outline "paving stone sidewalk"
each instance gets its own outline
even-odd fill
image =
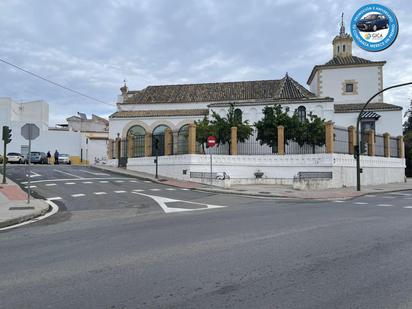
[[[19,186],[7,178],[7,184],[0,184],[0,228],[2,228],[30,220],[47,212],[50,206],[43,200],[32,198],[30,204],[27,204],[27,193],[22,190]]]
[[[293,199],[318,200],[326,200],[347,199],[368,194],[373,194],[408,190],[412,190],[412,178],[402,183],[397,183],[372,186],[363,186],[360,192],[356,191],[356,187],[351,187],[335,189],[315,190],[294,190],[292,186],[280,185],[269,185],[265,184],[257,185],[234,185],[230,188],[212,187],[202,184],[194,182],[176,180],[164,177],[163,176],[156,180],[153,175],[129,170],[106,165],[97,165],[94,167],[101,169],[132,176],[138,177],[173,186],[183,188],[196,189],[204,191],[219,193],[243,195],[263,197],[271,197]]]

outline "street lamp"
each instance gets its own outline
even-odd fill
[[[357,191],[361,191],[361,184],[360,175],[361,171],[360,164],[360,148],[359,144],[360,140],[360,126],[361,116],[368,104],[377,96],[387,90],[404,86],[408,85],[412,85],[412,82],[407,82],[409,83],[404,83],[395,85],[385,88],[382,90],[374,94],[365,104],[362,108],[357,118],[356,133],[356,141],[355,150],[356,162],[357,184]]]

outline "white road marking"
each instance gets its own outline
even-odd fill
[[[170,191],[175,191],[177,189],[173,188],[168,188],[165,190]]]
[[[378,204],[375,206],[386,207],[391,207],[394,205],[388,204]]]
[[[156,188],[153,188],[148,190],[152,191],[160,191],[160,189]]]
[[[412,197],[405,197],[407,198],[403,198],[406,199],[412,199]]]
[[[387,193],[393,195],[405,196],[409,196],[412,194],[406,193],[392,192],[391,193]]]
[[[118,193],[118,194],[122,193],[126,193],[126,191],[114,191],[114,193]]]
[[[9,226],[2,228],[0,228],[0,231],[3,231],[19,227],[45,219],[53,215],[58,212],[59,209],[58,206],[49,199],[46,200],[46,201],[52,209],[51,211],[43,215],[28,221],[23,222],[15,225]]]
[[[123,179],[127,180],[131,178],[125,177],[117,177],[103,178],[99,177],[101,178],[84,178],[74,179],[77,181],[81,181],[98,180],[108,180]],[[64,179],[53,179],[39,180],[31,181],[31,183],[35,183],[50,182],[58,182],[71,181],[75,180],[72,178],[66,178]],[[27,182],[21,182],[21,184],[27,184]]]
[[[391,196],[384,196],[381,198],[390,199],[395,199],[395,197]]]
[[[54,169],[54,171],[64,174],[77,178],[81,178],[81,177],[70,173],[66,172],[56,169]]]
[[[110,174],[99,172],[92,172],[85,170],[79,170],[79,171],[93,175],[98,176],[110,176]]]
[[[146,190],[139,189],[135,189],[132,191],[137,192],[142,192]]]
[[[123,180],[117,180],[114,182],[119,183],[123,183],[125,181]]]
[[[183,188],[179,190],[185,191],[189,191],[190,190],[186,188]]]
[[[130,180],[129,182],[135,183],[139,182],[135,180]]]
[[[88,181],[85,181],[81,183],[85,184],[91,184],[94,182]]]
[[[346,201],[340,200],[336,200],[333,202],[338,203],[343,203]]]
[[[99,195],[104,195],[108,193],[104,192],[95,192],[92,194]]]
[[[82,197],[86,195],[84,194],[73,194],[70,196],[75,197]]]
[[[32,185],[30,185],[30,188],[36,188],[38,186]],[[28,187],[29,186],[25,186],[26,190]]]
[[[40,177],[41,175],[32,171],[31,172],[30,178]]]
[[[151,183],[151,181],[144,180],[146,181],[143,182],[147,183]]]
[[[51,184],[47,184],[44,186],[56,186],[58,184],[52,183]]]
[[[223,208],[227,206],[214,205],[188,201],[172,199],[163,197],[150,195],[134,192],[132,193],[152,198],[163,210],[166,213],[183,212],[188,211],[207,210],[205,209]],[[192,204],[205,206],[206,207],[194,209],[178,208],[167,207],[166,203],[171,203],[172,202],[180,202]]]
[[[69,185],[73,185],[77,183],[72,182],[67,182],[64,184]]]
[[[360,205],[364,205],[369,203],[363,202],[356,202],[353,204]]]
[[[56,200],[60,200],[63,198],[59,197],[50,197],[52,198],[47,198],[47,200],[52,201]]]
[[[99,183],[108,183],[110,181],[99,181]]]
[[[408,209],[412,209],[412,206],[404,206],[406,207],[402,207]]]
[[[376,195],[368,194],[369,195],[364,195],[364,197],[376,197]]]

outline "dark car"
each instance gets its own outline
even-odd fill
[[[31,158],[30,156],[31,163],[38,164],[47,164],[48,162],[46,154],[43,152],[31,152]]]
[[[358,21],[357,24],[357,28],[361,31],[372,31],[374,32],[380,29],[388,28],[388,21],[385,15],[379,14],[369,14],[364,18]]]

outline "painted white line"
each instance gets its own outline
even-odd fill
[[[41,175],[32,171],[31,172],[30,178],[40,177]]]
[[[76,175],[66,172],[56,169],[54,169],[54,171],[67,175],[77,178],[83,178],[81,177]]]
[[[129,182],[135,183],[139,182],[135,180],[130,180]]]
[[[189,191],[190,190],[186,188],[183,188],[179,190],[185,191]]]
[[[211,209],[216,208],[223,208],[227,206],[214,205],[188,201],[172,199],[163,197],[150,195],[134,192],[133,193],[151,198],[162,208],[165,213],[183,212],[190,211],[194,211]],[[175,202],[180,202],[197,205],[201,205],[205,207],[193,209],[179,208],[169,207],[165,204],[168,203],[172,203]]]
[[[368,194],[369,195],[364,195],[364,197],[376,197],[376,195]]]
[[[123,183],[125,181],[123,180],[117,180],[114,182],[119,183]]]
[[[393,207],[393,205],[389,204],[378,204],[375,206],[384,207]]]
[[[52,209],[51,210],[51,211],[43,215],[28,221],[23,222],[12,226],[8,226],[3,228],[0,228],[0,231],[3,231],[13,229],[19,227],[39,221],[47,218],[53,215],[58,212],[59,209],[58,206],[49,199],[46,200],[46,201]]]
[[[51,184],[47,184],[44,186],[56,186],[58,184],[52,183]]]
[[[142,192],[146,190],[139,189],[135,189],[132,191],[137,192]]]
[[[392,192],[387,194],[402,196],[409,196],[412,194],[406,193]]]
[[[144,180],[146,181],[143,182],[147,183],[151,183],[151,181]]]
[[[99,181],[99,183],[108,183],[110,181]]]
[[[391,196],[384,196],[381,198],[388,199],[395,199],[395,197]]]
[[[360,205],[364,205],[369,203],[363,202],[356,202],[353,204]]]
[[[340,200],[336,200],[333,202],[338,203],[343,203],[346,201]]]
[[[82,197],[86,195],[84,194],[73,194],[70,196],[75,197]]]
[[[79,171],[93,175],[98,176],[110,176],[110,174],[99,172],[92,172],[84,170],[79,170]]]
[[[177,189],[173,188],[168,188],[165,190],[170,191],[175,191]]]
[[[52,201],[56,200],[60,200],[63,198],[59,197],[50,197],[52,198],[47,198],[47,200]]]
[[[67,182],[64,184],[69,185],[73,185],[77,183],[72,182]]]
[[[406,206],[402,208],[408,209],[412,209],[412,206]]]
[[[104,192],[95,192],[92,194],[99,195],[104,195],[108,193]]]
[[[81,181],[100,180],[108,180],[123,179],[127,180],[131,178],[127,177],[117,177],[103,178],[99,177],[101,178],[83,178],[75,179],[71,178],[57,179],[51,179],[39,180],[31,181],[31,183],[35,183],[50,182],[59,182],[70,181],[77,180],[75,181],[82,180]],[[21,184],[27,184],[27,182],[21,182]]]
[[[30,185],[30,188],[36,188],[38,187],[34,185]],[[26,190],[28,187],[29,186],[25,186]]]
[[[153,188],[148,190],[152,191],[159,191],[162,189],[155,188]]]
[[[412,199],[412,197],[405,197],[407,198],[403,198],[406,199]]]
[[[119,193],[117,194],[126,193],[126,191],[125,191],[114,191],[114,193]]]
[[[93,184],[93,182],[91,181],[85,181],[81,183],[85,184]]]

